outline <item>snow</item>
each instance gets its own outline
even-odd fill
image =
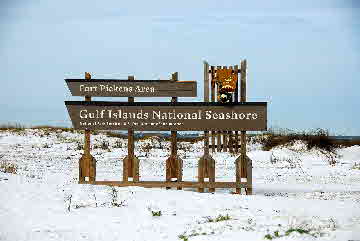
[[[360,240],[360,170],[353,167],[360,162],[360,146],[355,146],[337,149],[335,154],[324,153],[320,150],[306,150],[304,143],[297,142],[287,146],[276,147],[269,151],[262,151],[259,143],[249,142],[248,147],[248,155],[253,161],[254,195],[250,196],[231,194],[232,189],[216,189],[215,193],[199,193],[190,188],[179,191],[155,188],[149,189],[138,187],[117,187],[77,184],[78,172],[78,161],[83,151],[77,149],[83,145],[83,135],[76,133],[30,129],[17,132],[0,131],[0,166],[16,165],[16,174],[0,171],[0,240],[125,240],[192,240],[266,240],[264,235],[270,235],[276,240]],[[127,140],[100,134],[92,136],[93,155],[97,161],[97,180],[122,180],[122,159],[127,155]],[[170,144],[157,138],[149,138],[136,142],[135,153],[140,160],[140,180],[165,180],[165,162],[170,152]],[[184,180],[197,180],[197,162],[203,152],[203,142],[193,143],[178,143],[179,155],[184,161]],[[211,153],[216,161],[216,179],[220,181],[235,181],[235,155],[228,153]],[[229,220],[214,222],[215,218],[229,216]],[[310,233],[288,232],[293,229],[308,230]],[[103,142],[108,143],[110,150],[99,148]],[[161,217],[152,214],[160,211]]]

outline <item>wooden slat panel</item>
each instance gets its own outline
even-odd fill
[[[238,131],[235,131],[235,137],[234,135],[235,143],[235,153],[238,153],[239,151],[239,142]],[[236,86],[236,87],[234,95],[234,101],[236,104],[239,100],[239,94],[238,96],[239,90],[239,82],[238,80]],[[238,75],[239,75],[238,65],[235,65],[234,68],[234,73]],[[239,80],[239,78],[237,79]]]
[[[234,95],[234,102],[238,102],[239,100],[239,77],[238,79],[235,90]],[[238,65],[235,65],[234,68],[234,74],[237,74],[238,77],[239,73]]]
[[[240,101],[245,102],[246,100],[246,80],[247,68],[247,64],[246,60],[243,60],[241,63],[241,80],[240,91],[241,89],[240,97]]]
[[[223,147],[222,140],[222,131],[218,131],[217,134],[217,152],[221,152]],[[217,84],[216,90],[216,94],[215,99],[216,97],[216,102],[219,102],[218,96],[219,94],[219,89]],[[217,66],[216,70],[222,69],[222,66]]]
[[[219,102],[218,96],[219,94],[219,89],[217,84],[216,98],[216,102]],[[217,67],[216,71],[217,71],[216,74],[217,77],[218,75],[218,71],[217,70],[221,70],[222,68],[222,66],[217,66]]]
[[[222,152],[227,152],[227,143],[228,145],[227,141],[228,143],[227,136],[227,131],[223,131],[222,134],[222,145],[223,149],[222,147]],[[222,66],[222,69],[227,69],[227,66]]]
[[[235,131],[234,138],[235,148],[234,146],[235,153],[238,153],[239,151],[239,140],[238,131]]]
[[[228,140],[229,138],[228,145],[229,150],[232,154],[234,151],[233,147],[234,145],[234,141],[232,131],[228,131]]]
[[[228,150],[227,146],[228,142],[228,136],[227,131],[223,131],[222,133],[223,139],[223,152],[227,152]]]
[[[216,84],[214,78],[214,70],[215,70],[214,66],[212,66],[210,67],[211,87],[211,102],[215,102],[216,94]],[[211,147],[212,152],[215,152],[215,133],[217,132],[213,131],[211,133],[211,139],[212,149]]]
[[[222,132],[221,131],[217,131],[217,151],[220,152],[221,152],[222,148],[221,134]]]
[[[232,131],[227,131],[227,146],[230,153],[233,153],[233,138]],[[233,71],[233,66],[229,66],[229,69]],[[234,98],[233,97],[231,101],[234,102]]]

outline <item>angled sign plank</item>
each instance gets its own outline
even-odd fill
[[[232,131],[237,130],[261,131],[267,129],[267,102],[248,102],[230,103],[226,104],[209,102],[183,102],[179,103],[155,102],[115,102],[93,101],[64,101],[75,129],[104,130],[127,130],[131,128],[136,131],[155,130],[161,131],[178,130],[191,130],[195,131],[210,130]]]
[[[93,79],[89,80],[81,79],[65,79],[65,80],[70,91],[73,96],[90,96],[113,97],[196,97],[197,93],[197,88],[196,81],[182,81],[160,80],[127,80],[105,79]]]

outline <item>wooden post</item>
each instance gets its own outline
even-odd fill
[[[242,131],[241,134],[241,146],[242,160],[241,164],[242,168],[241,172],[243,173],[242,177],[246,177],[247,179],[248,188],[245,189],[247,195],[251,195],[252,193],[252,163],[251,159],[247,156],[246,151],[246,142],[247,144],[246,135],[246,131]],[[242,61],[241,66],[241,96],[242,100],[241,101],[245,102],[246,100],[246,92],[247,72],[247,63],[246,59]]]
[[[221,131],[217,131],[217,152],[220,152],[222,149],[221,135]]]
[[[215,182],[215,160],[210,156],[209,151],[209,131],[204,131],[204,155],[199,159],[198,166],[198,182],[200,183],[204,183],[204,178],[207,177],[209,178],[209,182]],[[204,102],[209,102],[209,92],[210,88],[209,83],[209,66],[207,62],[204,62]],[[200,192],[204,192],[204,188],[198,188],[199,193]],[[216,188],[210,188],[209,191],[214,193],[215,189]]]
[[[246,131],[241,131],[241,155],[242,156],[241,161],[241,178],[247,178],[245,166],[246,146]],[[240,97],[240,101],[242,102],[246,102],[246,60],[243,60],[241,63],[241,78]]]
[[[222,133],[223,145],[223,152],[227,152],[228,142],[228,137],[227,139],[228,135],[227,137],[227,131],[223,131]]]
[[[91,133],[90,130],[86,129],[84,133],[84,152],[82,156],[79,161],[79,183],[90,182],[95,182],[96,178],[96,162],[95,158],[91,155],[90,138]],[[91,77],[90,73],[86,72],[85,73],[85,79],[90,81]],[[91,96],[85,96],[85,101],[91,101]],[[85,179],[88,178],[88,180]]]
[[[231,131],[226,132],[228,133],[228,144],[229,152],[232,153],[234,152],[233,145],[234,147],[233,132]],[[233,71],[234,71],[233,68],[233,66],[229,66],[229,69]],[[234,98],[233,99],[232,97],[231,102],[234,102]]]
[[[211,66],[210,68],[211,84],[211,102],[215,102],[216,94],[215,90],[216,86],[216,84],[214,78],[214,66]],[[215,152],[215,139],[216,131],[213,130],[211,133],[212,152]]]
[[[131,177],[133,178],[133,182],[138,182],[139,180],[139,159],[135,156],[134,151],[135,146],[134,143],[134,132],[131,128],[128,131],[128,155],[124,158],[123,163],[123,181],[125,182],[129,182],[128,178]],[[134,102],[134,97],[128,97],[128,102]],[[128,76],[128,80],[134,80],[134,76]]]
[[[177,178],[177,182],[181,182],[183,174],[182,170],[183,166],[183,160],[178,156],[177,151],[177,131],[171,131],[171,152],[170,156],[166,161],[166,181],[170,182],[172,177],[173,178]],[[172,76],[171,80],[175,82],[176,81],[178,81],[178,72],[176,72],[172,74]],[[175,103],[176,101],[177,103],[177,97],[172,97],[171,102]],[[182,187],[177,187],[178,190],[182,190]],[[165,188],[170,190],[170,187]]]
[[[235,131],[235,141],[234,139],[235,145],[235,153],[238,153],[239,149],[239,144],[238,131]],[[236,102],[236,104],[239,100],[239,96],[238,94],[239,90],[238,85],[239,87],[239,79],[237,82],[235,91],[234,96],[234,102]],[[235,65],[234,68],[234,75],[235,73],[238,77],[239,72],[238,69],[238,65]]]
[[[245,189],[247,195],[251,195],[252,193],[252,164],[251,160],[246,154],[246,131],[241,131],[241,137],[240,135],[241,142],[240,153],[241,153],[240,157],[236,159],[236,182],[241,182],[241,178],[247,178],[247,180],[248,188]],[[246,102],[246,84],[247,64],[246,60],[242,60],[244,61],[241,61],[241,78],[240,95],[241,93],[240,100],[242,102]],[[238,187],[235,192],[240,193],[240,189]]]
[[[221,139],[221,135],[222,133],[221,131],[217,131],[218,135],[217,136],[217,151],[220,152],[221,152],[223,147]],[[219,87],[218,89],[217,87],[216,96],[216,102],[218,102]],[[218,70],[222,68],[221,66],[217,66],[217,70]]]
[[[209,142],[208,131],[204,131],[204,156],[199,159],[198,166],[198,181],[199,183],[203,183],[204,182],[205,170],[205,156],[208,155],[209,151]],[[209,67],[208,63],[204,61],[204,102],[207,102],[209,99],[209,76],[208,71]],[[198,192],[204,192],[204,188],[198,188]]]
[[[240,150],[240,156],[236,159],[235,163],[236,167],[236,183],[240,183],[242,177],[246,177],[246,173],[244,173],[244,169],[243,168],[245,160],[246,152],[246,133],[245,131],[241,131],[240,139],[241,143]],[[240,67],[241,80],[240,83],[240,99],[241,103],[246,101],[246,76],[245,78],[246,72],[246,62],[242,61],[241,60]],[[236,188],[236,193],[240,194],[241,193],[241,189],[240,188]]]

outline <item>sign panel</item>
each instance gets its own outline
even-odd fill
[[[131,129],[141,131],[150,131],[155,130],[160,131],[179,130],[188,130],[199,131],[206,130],[237,131],[235,130],[261,131],[267,129],[267,102],[251,102],[229,103],[225,104],[209,102],[184,102],[180,103],[156,102],[135,102],[131,103],[127,102],[79,101],[64,101],[75,129],[104,130],[126,130]]]
[[[90,96],[113,97],[197,97],[197,88],[196,81],[182,81],[160,80],[126,80],[104,79],[93,79],[89,80],[81,79],[65,79],[66,82],[70,91],[73,96]]]

